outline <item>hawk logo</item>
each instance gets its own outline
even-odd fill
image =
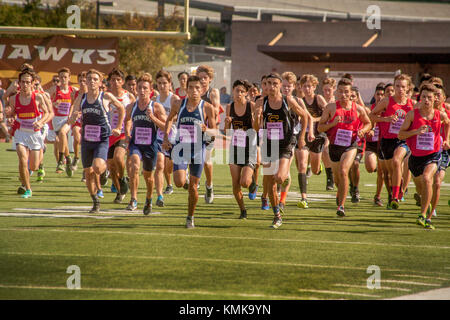
[[[279,120],[279,115],[269,115],[268,117],[268,121],[271,122],[278,122]]]

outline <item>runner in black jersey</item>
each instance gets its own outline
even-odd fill
[[[246,81],[236,80],[233,85],[233,102],[227,106],[226,112],[225,125],[224,129],[227,133],[231,128],[230,155],[229,162],[233,188],[233,193],[241,211],[240,219],[247,219],[247,213],[243,199],[241,187],[247,188],[251,185],[252,181],[253,172],[256,161],[257,154],[256,149],[256,132],[254,129],[254,103],[246,99],[247,93],[251,85]]]
[[[300,116],[300,121],[302,127],[298,141],[299,148],[301,148],[306,144],[304,138],[307,121],[307,114],[292,97],[285,97],[280,93],[282,79],[280,75],[276,73],[272,73],[267,76],[268,96],[263,99],[259,99],[256,103],[256,130],[260,128],[265,129],[263,133],[262,148],[262,158],[264,177],[264,185],[268,191],[274,214],[273,228],[278,228],[282,223],[277,192],[277,183],[286,185],[289,181],[288,179],[289,163],[296,141],[294,134],[294,118],[293,114]]]

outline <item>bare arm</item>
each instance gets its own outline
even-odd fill
[[[369,118],[364,106],[361,106],[357,105],[357,113],[358,111],[360,121],[362,122],[364,126],[359,130],[358,131],[358,136],[361,138],[363,138],[370,130],[372,126],[372,124]]]
[[[161,104],[154,102],[153,107],[153,112],[154,113],[150,112],[148,114],[152,122],[154,122],[159,129],[164,130],[165,128],[165,124],[167,117],[166,118],[166,113],[164,108]]]
[[[318,126],[318,131],[321,132],[326,132],[338,124],[340,120],[341,120],[339,116],[335,117],[334,121],[330,123],[327,123],[332,117],[336,110],[336,103],[329,103],[323,112],[320,120]]]
[[[380,101],[370,113],[369,116],[370,120],[375,123],[378,122],[390,122],[393,120],[393,116],[389,117],[381,117],[380,114],[385,111],[389,103],[389,98],[385,98]]]
[[[406,116],[404,121],[399,131],[398,135],[398,139],[401,140],[405,140],[415,135],[421,134],[427,131],[427,126],[423,126],[415,130],[409,130],[410,127],[414,119],[414,111],[409,111]]]
[[[118,113],[118,120],[117,127],[113,129],[112,130],[112,134],[115,136],[119,136],[121,133],[123,125],[123,123],[125,115],[125,109],[121,102],[112,94],[108,92],[105,92],[103,96],[104,99],[109,102],[108,105],[111,104],[117,109]]]
[[[79,95],[73,104],[73,109],[71,114],[67,122],[69,125],[73,125],[76,121],[78,117],[81,110],[81,103],[82,95]]]
[[[305,141],[304,139],[308,122],[308,116],[304,109],[297,103],[296,99],[295,99],[291,97],[287,97],[288,104],[290,108],[294,111],[295,114],[300,117],[301,129],[298,140],[298,148],[301,149],[305,146]]]

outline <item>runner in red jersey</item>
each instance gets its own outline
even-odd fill
[[[177,89],[176,87],[175,93],[180,99],[184,99],[186,97],[187,93],[187,80],[189,76],[189,74],[188,73],[183,71],[178,74],[178,78],[180,86]]]
[[[365,164],[365,167],[368,173],[377,172],[377,186],[376,193],[374,197],[374,204],[378,206],[382,206],[381,195],[382,188],[385,175],[384,174],[384,169],[383,160],[378,158],[379,138],[379,129],[378,124],[375,123],[373,127],[366,136]],[[375,107],[384,97],[385,92],[383,84],[379,84],[376,88],[374,96],[375,101],[370,108],[366,107],[366,112],[369,114]],[[389,186],[387,183],[386,187],[389,193]]]
[[[62,68],[57,72],[60,80],[60,86],[55,86],[50,89],[49,93],[52,99],[55,115],[52,122],[53,124],[53,128],[57,136],[56,141],[58,149],[58,164],[56,169],[56,173],[63,173],[64,157],[66,161],[66,172],[67,176],[71,177],[73,173],[72,166],[72,162],[70,156],[68,144],[68,134],[70,127],[67,122],[72,109],[72,104],[74,100],[74,96],[77,89],[71,86],[70,85],[70,70],[67,68]]]
[[[329,147],[329,141],[327,137],[326,139],[325,146],[322,155],[322,159],[325,169],[327,182],[326,185],[326,190],[334,190],[334,181],[331,166],[331,162],[329,154],[328,145]],[[323,96],[327,103],[332,103],[336,101],[335,95],[336,87],[336,80],[333,78],[325,78],[322,82],[322,88]]]
[[[338,100],[334,103],[328,104],[325,109],[319,122],[318,128],[319,132],[326,132],[330,143],[329,148],[330,158],[332,162],[332,169],[335,183],[337,186],[337,197],[336,201],[338,206],[337,215],[341,217],[345,217],[345,211],[344,206],[349,187],[349,181],[348,173],[357,153],[357,145],[356,141],[357,137],[362,138],[371,129],[371,123],[364,109],[351,100],[352,88],[351,80],[345,79],[341,79],[338,84]],[[364,124],[360,129],[360,122]]]
[[[32,196],[29,174],[29,169],[33,171],[39,169],[40,151],[42,147],[42,138],[41,129],[47,120],[49,115],[44,98],[39,93],[35,93],[33,86],[35,75],[33,71],[27,69],[21,72],[19,76],[20,92],[10,98],[11,111],[10,109],[8,116],[12,117],[16,116],[18,127],[14,134],[14,138],[16,145],[16,149],[19,160],[19,167],[20,179],[26,189],[25,193],[22,196],[22,198],[28,198]]]
[[[431,223],[432,211],[430,205],[433,189],[432,184],[441,159],[441,148],[449,150],[449,133],[450,122],[446,112],[435,109],[434,104],[436,97],[437,89],[434,85],[426,84],[421,87],[419,96],[420,100],[417,107],[408,113],[404,122],[401,127],[398,135],[400,139],[405,139],[411,150],[411,156],[409,160],[409,167],[413,175],[415,184],[421,195],[421,212],[416,222],[428,229],[435,229]],[[441,124],[444,128],[444,139],[441,139]]]
[[[438,167],[438,172],[436,173],[433,185],[433,194],[431,202],[432,208],[433,208],[432,213],[433,216],[437,216],[436,209],[439,201],[440,195],[440,191],[442,183],[445,177],[446,170],[449,165],[450,160],[449,157],[449,151],[441,147],[441,159],[440,163]],[[450,105],[447,103],[445,103],[446,96],[445,95],[445,91],[442,85],[436,83],[435,86],[437,88],[436,97],[434,108],[440,111],[446,112],[448,117],[450,118]],[[442,141],[444,141],[447,133],[442,126],[440,134]]]
[[[390,181],[391,189],[391,194],[389,194],[389,201],[388,208],[398,209],[399,205],[399,201],[402,197],[400,192],[403,172],[403,161],[409,152],[409,148],[403,140],[398,139],[398,132],[405,119],[407,113],[413,109],[413,104],[411,99],[407,98],[407,92],[410,87],[411,79],[409,75],[401,74],[394,78],[394,88],[395,92],[394,96],[385,98],[378,103],[372,111],[369,116],[371,120],[379,125],[381,138],[380,145],[380,150],[379,157],[386,161],[385,162]]]

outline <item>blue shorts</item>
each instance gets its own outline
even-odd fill
[[[81,156],[83,168],[87,168],[91,167],[95,158],[102,158],[106,163],[107,159],[109,146],[109,138],[108,140],[97,142],[90,142],[82,140],[81,145]]]
[[[129,147],[129,156],[132,156],[134,154],[138,155],[143,164],[143,169],[146,171],[151,171],[155,170],[157,159],[157,149],[153,148],[150,146],[142,146],[134,145],[136,144],[130,142]]]
[[[187,155],[183,154],[186,149],[179,150],[180,144],[176,144],[172,149],[171,159],[173,160],[173,171],[182,170],[186,170],[189,165],[189,171],[190,175],[195,177],[200,178],[203,170],[205,159],[205,151],[206,149],[204,144],[200,150],[191,150],[191,153]],[[176,154],[178,150],[178,155]]]
[[[173,149],[169,149],[167,152],[166,150],[162,148],[163,141],[159,140],[157,140],[157,151],[160,153],[164,154],[164,156],[170,158],[171,150]]]

